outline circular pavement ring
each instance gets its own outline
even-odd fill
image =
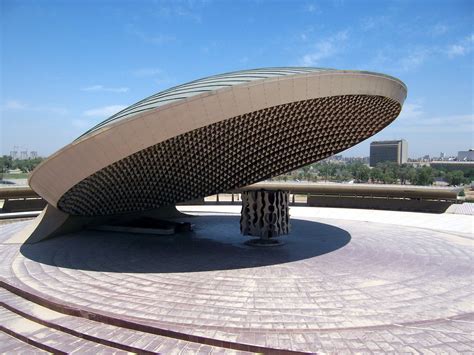
[[[225,331],[268,330],[269,323],[271,331],[330,330],[384,326],[409,322],[417,322],[462,315],[471,311],[472,287],[473,258],[472,249],[460,244],[450,234],[407,227],[394,227],[382,224],[327,220],[321,222],[293,219],[292,235],[283,238],[287,244],[279,248],[262,249],[244,246],[238,231],[238,216],[208,216],[193,218],[197,232],[191,237],[157,237],[86,231],[32,245],[23,245],[19,254],[12,260],[14,276],[40,293],[70,303],[112,313],[141,318],[161,324],[173,324],[183,326],[199,325],[200,329],[218,329]],[[16,224],[3,226],[6,233]]]

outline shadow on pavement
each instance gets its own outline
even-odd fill
[[[41,263],[64,268],[94,271],[129,273],[161,273],[192,272],[237,269],[286,263],[315,257],[335,251],[349,243],[351,236],[347,231],[331,225],[303,220],[291,219],[292,230],[290,235],[282,237],[285,242],[283,246],[264,248],[243,245],[248,238],[239,234],[239,216],[213,215],[184,219],[193,223],[195,227],[193,232],[167,236],[144,235],[125,233],[117,233],[88,230],[58,237],[35,244],[23,244],[20,250],[25,257]]]

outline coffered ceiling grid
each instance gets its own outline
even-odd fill
[[[140,151],[102,169],[75,185],[61,197],[57,206],[65,212],[76,215],[108,215],[143,211],[207,196],[251,184],[325,158],[352,146],[376,133],[397,117],[401,108],[399,103],[391,99],[379,96],[359,95],[344,95],[306,100],[272,107],[235,117],[200,128],[172,138]]]

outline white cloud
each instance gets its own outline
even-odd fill
[[[397,132],[418,133],[444,133],[442,132],[459,133],[472,132],[474,129],[474,115],[472,114],[457,115],[431,116],[425,111],[421,100],[405,103],[399,117],[395,122]]]
[[[405,103],[400,114],[399,119],[408,120],[418,119],[419,118],[424,115],[424,113],[422,105],[418,103]]]
[[[106,87],[102,85],[94,85],[92,86],[81,88],[81,91],[100,92],[109,92],[120,93],[124,93],[129,91],[129,88],[127,87]]]
[[[380,68],[381,71],[404,72],[414,71],[419,68],[432,59],[440,57],[445,58],[447,57],[451,59],[467,55],[472,52],[474,44],[474,33],[454,43],[447,46],[426,46],[410,47],[410,46],[398,48],[394,47],[387,47],[382,50],[378,50],[370,62],[369,68]]]
[[[310,40],[311,36],[314,34],[314,27],[312,26],[310,26],[306,28],[298,35],[297,39],[301,41],[306,42],[309,38]]]
[[[465,55],[467,51],[466,47],[458,44],[453,44],[455,45],[450,45],[447,50],[447,52],[448,56],[452,58],[452,57]]]
[[[159,45],[176,40],[175,36],[164,34],[158,33],[160,34],[150,34],[140,30],[136,28],[132,25],[128,25],[126,29],[127,33],[128,33],[135,36],[144,42],[152,44]]]
[[[143,77],[155,76],[163,73],[162,72],[160,69],[156,68],[142,68],[135,70],[131,73],[136,76]]]
[[[10,110],[20,110],[27,109],[27,105],[17,100],[8,100],[3,107],[3,109]]]
[[[415,133],[419,132],[424,134],[431,133],[461,133],[472,132],[474,129],[474,114],[466,114],[464,115],[452,115],[428,117],[419,118],[410,122],[410,125],[406,120],[404,124],[397,128],[397,131],[404,132]]]
[[[306,4],[304,8],[305,11],[311,13],[319,13],[321,12],[319,6],[315,3],[308,3],[310,4]]]
[[[84,111],[83,115],[89,117],[109,117],[118,112],[124,109],[127,106],[121,105],[110,105],[108,106],[100,107],[91,109]]]
[[[455,58],[453,57],[463,56],[471,52],[473,47],[474,39],[474,34],[465,37],[456,43],[449,45],[445,51],[449,58]]]
[[[428,57],[430,53],[430,50],[426,49],[419,49],[417,50],[413,50],[410,54],[405,57],[401,58],[398,65],[400,70],[403,71],[410,71],[415,69],[422,65]]]
[[[302,56],[299,61],[299,64],[303,66],[311,66],[318,65],[322,59],[325,59],[333,56],[339,53],[343,49],[344,45],[348,38],[348,31],[341,31],[333,35],[321,40],[317,42],[314,46],[312,51]]]
[[[449,31],[449,27],[443,24],[437,23],[439,24],[437,24],[431,28],[429,32],[434,36],[437,36],[442,35],[448,32]]]
[[[198,13],[195,5],[199,5],[190,1],[184,6],[178,5],[178,2],[169,2],[169,6],[165,6],[161,5],[157,15],[167,17],[179,17],[193,21],[196,23],[201,24],[202,22],[202,17],[200,13]]]
[[[371,17],[366,17],[362,19],[361,24],[361,29],[364,31],[369,31],[376,30],[381,27],[386,27],[386,26],[389,22],[389,18],[386,16],[375,16]]]
[[[8,100],[5,104],[1,106],[1,110],[6,111],[24,111],[45,112],[52,113],[56,114],[63,115],[69,112],[67,109],[53,105],[44,105],[36,106],[30,105],[19,100]]]

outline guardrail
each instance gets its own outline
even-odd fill
[[[349,184],[337,184],[329,183],[325,184],[297,183],[260,183],[231,191],[231,201],[223,201],[220,194],[216,195],[215,201],[206,200],[206,203],[225,203],[238,204],[239,202],[233,194],[239,194],[243,191],[262,189],[278,190],[278,189],[290,191],[290,200],[292,205],[304,205],[320,207],[359,208],[425,212],[440,213],[444,212],[451,204],[460,202],[458,196],[462,188],[425,187],[417,186],[395,185]]]
[[[290,192],[290,200],[292,205],[303,205],[325,207],[362,208],[433,212],[444,212],[451,204],[459,202],[458,196],[462,188],[451,188],[425,187],[401,185],[346,184],[284,183],[268,183],[264,182],[252,185],[223,194],[218,194],[214,197],[187,202],[182,204],[240,204],[240,192],[259,189],[280,190],[286,190]],[[12,187],[0,188],[0,200],[5,200],[1,212],[5,213],[35,211],[41,210],[46,206],[46,202],[28,186],[24,187]]]
[[[29,187],[25,186],[26,187],[4,187],[0,188],[0,200],[3,200],[3,205],[1,209],[1,213],[9,213],[26,212],[42,210],[46,205],[46,201],[43,199],[35,192]]]

